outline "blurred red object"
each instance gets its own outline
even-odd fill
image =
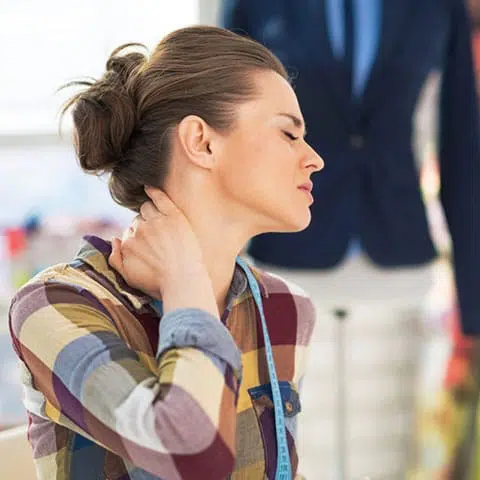
[[[13,257],[21,253],[26,249],[27,241],[26,234],[24,229],[20,227],[16,227],[14,228],[8,228],[4,230],[4,233],[6,241],[6,249],[8,253],[9,257]]]
[[[476,30],[472,38],[472,45],[473,55],[474,67],[476,76],[477,84],[477,92],[480,97],[480,31]]]
[[[475,343],[473,337],[465,336],[461,330],[459,314],[458,308],[456,306],[449,317],[448,324],[451,335],[452,345],[452,351],[448,363],[444,383],[446,388],[452,388],[457,387],[465,383],[468,379],[468,377],[472,370],[471,365],[475,351]]]

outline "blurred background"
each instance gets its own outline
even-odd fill
[[[82,234],[91,233],[108,238],[128,225],[132,214],[113,203],[109,196],[105,179],[86,176],[79,170],[72,150],[70,124],[67,117],[59,136],[58,110],[70,91],[54,93],[59,86],[79,76],[99,76],[103,71],[106,58],[115,47],[125,42],[140,42],[152,47],[168,32],[176,28],[197,23],[216,24],[219,5],[218,0],[85,0],[78,2],[59,0],[0,0],[0,56],[3,66],[0,78],[0,431],[25,423],[17,369],[8,334],[7,309],[12,292],[25,282],[31,275],[50,264],[69,260],[75,252]],[[449,396],[450,389],[464,381],[468,372],[468,350],[472,345],[458,333],[449,259],[449,240],[438,198],[438,177],[435,153],[435,111],[438,76],[433,75],[426,87],[415,120],[418,128],[415,143],[418,155],[422,159],[421,178],[432,231],[442,258],[436,266],[436,281],[425,303],[426,318],[422,341],[421,375],[418,379],[418,411],[412,471],[416,478],[440,478],[441,468],[450,461],[460,413]],[[308,478],[317,479],[313,455],[302,459]],[[315,405],[322,393],[309,391],[305,403]],[[319,352],[312,352],[311,363],[329,361]],[[302,438],[307,445],[315,440]],[[326,435],[324,442],[334,441]]]
[[[80,77],[101,75],[109,53],[120,44],[135,41],[153,48],[166,33],[179,27],[200,22],[214,22],[215,2],[200,2],[196,0],[159,1],[89,0],[80,3],[57,0],[0,0],[0,55],[4,63],[3,73],[0,78],[0,431],[25,422],[15,361],[7,332],[7,309],[11,294],[33,274],[50,264],[69,260],[76,250],[82,235],[90,230],[106,237],[123,229],[130,221],[132,214],[116,205],[109,196],[105,179],[83,175],[76,162],[71,143],[71,125],[67,116],[59,136],[59,110],[64,100],[72,91],[56,92],[57,88],[71,80]]]

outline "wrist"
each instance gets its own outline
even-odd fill
[[[219,314],[210,278],[206,273],[172,278],[168,281],[166,281],[162,289],[162,298],[164,313],[181,308],[196,308],[204,310],[219,318]]]

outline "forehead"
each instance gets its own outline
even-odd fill
[[[239,121],[242,117],[250,120],[255,119],[261,120],[270,118],[280,112],[284,112],[302,118],[301,112],[297,98],[291,86],[285,79],[275,72],[271,71],[263,71],[253,73],[253,80],[256,86],[257,93],[256,98],[238,106]]]

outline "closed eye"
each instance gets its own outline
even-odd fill
[[[293,141],[298,140],[299,137],[298,137],[287,131],[283,131],[283,132],[289,139]]]

